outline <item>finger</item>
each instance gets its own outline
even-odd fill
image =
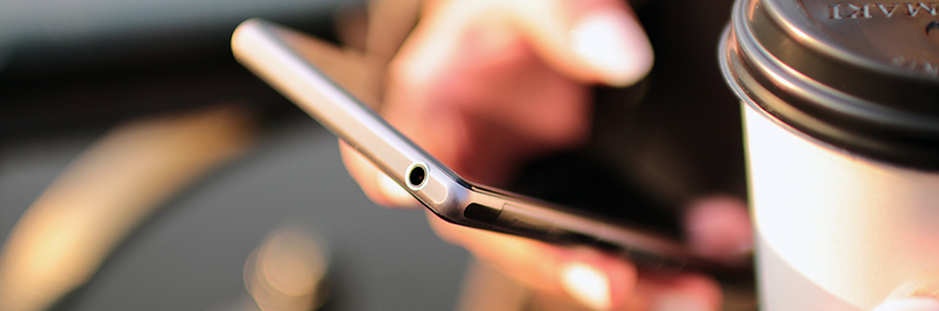
[[[608,310],[623,306],[636,284],[636,267],[623,259],[605,254],[593,249],[581,248],[564,248],[523,238],[456,226],[440,220],[431,214],[429,219],[432,226],[441,237],[450,242],[463,246],[483,262],[535,289],[562,297],[566,296],[587,307],[597,310]]]
[[[453,10],[433,15],[449,22],[426,21],[419,26],[390,69],[391,77],[383,113],[389,121],[429,152],[468,179],[488,184],[502,184],[521,160],[543,153],[579,144],[587,137],[591,116],[590,95],[585,85],[554,69],[542,60],[525,37],[505,19],[493,23],[458,22],[472,14]]]
[[[391,67],[389,85],[382,112],[388,121],[433,155],[469,180],[494,185],[504,184],[521,162],[530,157],[581,143],[587,137],[591,116],[589,93],[585,86],[546,64],[532,45],[532,41],[515,20],[527,20],[518,14],[532,14],[522,6],[490,1],[447,1],[448,10],[437,10],[419,25]],[[407,198],[381,190],[397,188],[377,186],[391,184],[379,174],[370,171],[369,164],[351,168],[366,194],[385,205],[399,205],[389,198]],[[590,1],[591,5],[580,5],[581,10],[554,10],[565,12],[572,11],[603,11],[599,1]],[[561,0],[534,5],[542,9],[540,14],[553,12],[542,8],[561,5]],[[492,21],[480,19],[486,16],[503,16]],[[460,10],[454,9],[469,5],[477,10]]]
[[[615,86],[629,85],[641,79],[651,68],[653,60],[652,48],[644,31],[632,12],[622,1],[600,0],[583,1],[579,0],[555,0],[551,5],[544,5],[539,1],[523,1],[511,3],[519,23],[532,38],[536,47],[547,61],[575,75],[583,76]]]
[[[350,175],[360,186],[364,193],[369,199],[378,204],[386,207],[399,208],[415,208],[419,206],[419,202],[411,196],[408,192],[389,177],[382,172],[372,163],[349,145],[340,140],[339,144],[341,157]]]
[[[939,302],[936,298],[920,297],[911,297],[907,298],[890,300],[872,310],[874,311],[939,311]]]
[[[495,185],[502,184],[514,171],[522,159],[541,153],[577,144],[587,137],[590,114],[587,91],[584,87],[549,69],[534,56],[531,50],[515,41],[494,48],[488,44],[492,41],[479,42],[478,37],[462,44],[468,47],[460,52],[465,53],[473,46],[490,51],[483,53],[472,53],[480,58],[474,60],[461,54],[454,55],[458,59],[469,60],[472,64],[459,64],[439,69],[438,77],[425,83],[411,84],[397,80],[389,88],[382,111],[387,121],[430,153],[469,180]],[[396,187],[379,187],[393,184],[353,150],[343,147],[343,156],[349,171],[370,198],[383,205],[397,206],[414,202]],[[399,62],[422,62],[410,56],[403,56]]]
[[[932,274],[925,274],[924,276],[915,280],[905,283],[894,290],[883,304],[874,309],[874,311],[939,311],[939,276]]]
[[[745,202],[738,198],[725,195],[717,195],[696,200],[689,205],[685,218],[685,225],[689,244],[692,251],[697,255],[729,264],[741,264],[747,261],[753,249],[753,240],[752,227]]]
[[[632,296],[626,303],[626,310],[662,310],[703,311],[720,310],[722,303],[722,298],[719,285],[711,279],[697,274],[660,275],[646,273],[640,273],[636,288]]]
[[[434,48],[427,50],[423,58],[429,61],[424,68],[438,67],[440,55],[448,55],[451,44],[439,34],[452,35],[465,29],[467,25],[490,24],[507,25],[521,32],[543,59],[557,69],[571,76],[587,82],[598,82],[618,86],[629,85],[641,79],[651,68],[653,60],[652,48],[641,26],[630,9],[620,0],[525,0],[510,1],[498,0],[476,0],[472,1],[439,1],[429,9],[430,14],[425,18],[429,31],[415,34],[436,38]]]

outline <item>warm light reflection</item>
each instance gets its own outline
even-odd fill
[[[328,266],[327,256],[323,252],[316,240],[305,231],[296,227],[286,227],[272,233],[260,247],[256,249],[246,263],[244,273],[246,287],[261,310],[268,311],[313,310],[322,305],[327,300],[323,282]]]
[[[89,280],[113,249],[143,220],[160,206],[162,202],[217,165],[244,150],[252,133],[248,113],[240,109],[222,107],[189,114],[150,118],[120,126],[97,141],[85,152],[43,193],[18,222],[0,251],[0,311],[30,311],[45,310],[63,296]]]

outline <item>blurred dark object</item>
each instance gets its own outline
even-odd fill
[[[228,1],[206,0],[136,1],[104,0],[59,1],[14,1],[5,3],[0,15],[0,135],[34,134],[96,124],[108,124],[125,117],[228,101],[255,103],[264,111],[289,107],[284,101],[232,60],[229,45],[230,34],[238,23],[250,17],[263,17],[330,39],[334,38],[334,18],[338,11],[360,9],[365,4],[358,0],[314,0]]]
[[[641,83],[625,89],[601,88],[594,93],[597,103],[592,140],[589,147],[591,155],[604,161],[618,163],[621,177],[661,200],[666,200],[667,206],[681,206],[699,196],[724,193],[746,198],[740,113],[736,98],[723,83],[718,65],[715,60],[717,42],[729,16],[732,1],[690,1],[662,0],[645,2],[634,9],[649,37],[655,52],[655,63],[651,72]],[[636,103],[632,100],[638,96],[642,99]]]

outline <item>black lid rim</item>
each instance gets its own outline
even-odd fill
[[[785,66],[757,44],[751,35],[741,12],[745,9],[746,1],[738,1],[734,8],[733,18],[723,34],[719,47],[719,57],[725,80],[742,101],[765,112],[794,130],[828,144],[867,157],[900,166],[930,171],[939,171],[939,118],[911,114],[889,109],[867,109],[873,107],[855,97],[829,89]]]
[[[790,12],[786,11],[784,6],[778,1],[761,1],[761,4],[770,8],[759,11],[773,24],[781,27],[782,33],[777,35],[792,38],[798,36],[805,41],[799,42],[801,47],[823,56],[830,56],[833,60],[855,68],[862,68],[867,71],[875,72],[879,75],[889,75],[893,78],[916,82],[935,83],[935,79],[930,78],[907,71],[901,71],[893,70],[894,68],[882,63],[872,62],[857,54],[853,51],[827,44],[816,38],[823,38],[824,34],[813,28],[800,29],[793,23],[786,20],[796,17]]]
[[[738,0],[731,18],[733,26],[759,45],[764,52],[806,77],[802,79],[812,80],[864,100],[870,105],[890,108],[911,113],[939,118],[939,77],[930,77],[884,63],[842,44],[834,33],[822,26],[811,17],[801,0]],[[858,33],[848,33],[841,40],[856,37]]]

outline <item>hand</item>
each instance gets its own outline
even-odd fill
[[[883,304],[874,309],[874,311],[939,311],[939,276],[932,275],[919,280],[909,282],[895,289]]]
[[[874,309],[874,311],[939,311],[939,300],[935,297],[906,297],[908,298],[897,299],[888,301]]]
[[[592,111],[589,85],[599,83],[617,86],[630,85],[643,77],[653,65],[651,46],[629,7],[615,0],[449,0],[427,2],[423,18],[391,64],[384,102],[380,110],[388,121],[466,179],[490,185],[504,185],[525,159],[581,144],[587,138]],[[721,303],[720,289],[713,280],[696,274],[662,276],[639,272],[629,261],[588,248],[564,248],[520,238],[451,225],[431,216],[430,223],[442,238],[465,247],[483,261],[537,289],[573,298],[591,309],[662,310],[717,310]],[[686,221],[693,251],[718,260],[733,261],[750,247],[749,224],[744,205],[739,199],[717,196],[691,203]],[[416,202],[350,148],[343,147],[343,155],[350,173],[373,201],[389,206],[413,206]]]

